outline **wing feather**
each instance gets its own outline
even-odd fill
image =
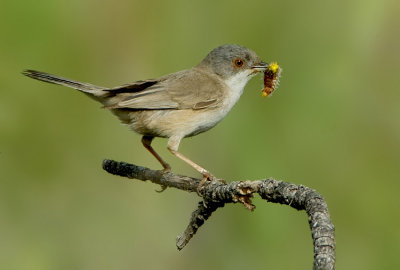
[[[226,86],[222,80],[218,77],[197,69],[193,68],[168,75],[154,80],[140,81],[130,85],[119,87],[109,90],[110,94],[115,95],[112,102],[105,107],[111,108],[126,109],[142,109],[146,110],[163,109],[193,109],[197,110],[209,108],[217,105],[222,99]]]

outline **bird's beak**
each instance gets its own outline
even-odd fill
[[[262,61],[261,62],[251,67],[254,71],[259,72],[263,72],[268,68],[268,64]]]

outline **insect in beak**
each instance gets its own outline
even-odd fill
[[[264,88],[262,91],[262,95],[263,97],[267,97],[269,96],[276,90],[279,83],[279,79],[281,71],[281,69],[278,64],[277,62],[273,62],[267,66],[264,72]]]

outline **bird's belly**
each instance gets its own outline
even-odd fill
[[[186,137],[193,136],[208,130],[213,127],[219,122],[221,121],[226,114],[226,112],[215,110],[193,110],[190,109],[186,110],[158,110],[138,111],[134,111],[123,113],[115,113],[120,118],[123,123],[128,124],[131,129],[140,134],[158,137],[164,137],[168,138],[172,136],[177,136]]]

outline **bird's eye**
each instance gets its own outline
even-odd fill
[[[245,61],[244,60],[240,58],[237,58],[233,60],[235,67],[240,68],[243,66]]]

